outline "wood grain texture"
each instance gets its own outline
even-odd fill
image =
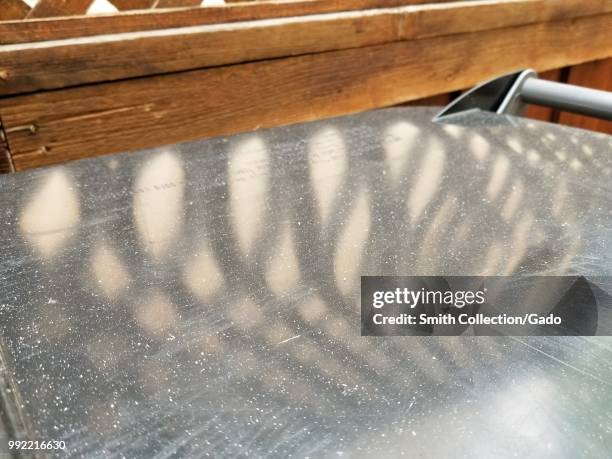
[[[612,91],[612,58],[591,62],[576,66],[571,69],[569,74],[568,83],[577,85],[590,87],[603,90]],[[590,130],[612,134],[612,122],[565,112],[561,112],[559,116],[559,123]]]
[[[113,14],[105,16],[87,16],[21,21],[0,22],[0,44],[21,43],[127,32],[161,29],[262,19],[289,17],[347,11],[355,11],[376,8],[382,8],[429,3],[446,3],[454,0],[272,0],[268,1],[239,3],[213,7],[198,7],[164,11],[148,10],[135,11],[128,14]],[[595,9],[608,0],[591,0],[595,5],[583,5],[586,10]]]
[[[202,4],[202,0],[157,0],[159,1],[155,4],[155,8],[164,8],[177,7],[194,6],[198,6]]]
[[[471,86],[493,75],[527,67],[541,71],[612,56],[612,42],[600,31],[612,28],[612,14],[570,20],[415,40],[165,75],[0,99],[0,115],[4,120],[15,167],[21,169],[85,157],[156,146],[188,140],[341,115],[400,103]]]
[[[33,8],[32,8],[27,17],[30,18],[43,18],[57,16],[81,15],[86,13],[93,0],[39,0]]]
[[[285,19],[237,23],[228,25],[203,26],[109,36],[41,43],[0,46],[0,71],[9,77],[0,80],[0,95],[15,94],[74,86],[94,82],[115,80],[281,57],[368,46],[425,37],[486,30],[547,20],[551,17],[550,10],[541,6],[559,5],[558,0],[526,1],[515,2],[456,4],[441,6],[407,7]],[[585,8],[571,9],[566,6],[562,13],[572,18],[579,17],[585,13]],[[612,11],[612,2],[608,2],[606,11]],[[470,22],[464,19],[466,15],[471,17]]]
[[[151,8],[155,4],[155,0],[109,0],[117,9],[122,10],[147,9]]]
[[[11,172],[13,171],[12,158],[10,150],[7,142],[7,138],[4,132],[1,120],[0,121],[0,174]]]
[[[418,99],[402,104],[400,105],[413,106],[434,106],[443,107],[449,104],[452,100],[451,93],[444,93],[424,98]]]
[[[30,7],[25,3],[21,0],[0,0],[0,21],[15,20],[19,20],[25,18],[30,11]]]

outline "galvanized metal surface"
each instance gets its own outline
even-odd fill
[[[168,457],[172,456],[251,457],[606,457],[612,449],[612,341],[608,338],[495,338],[475,337],[367,338],[359,336],[359,276],[369,274],[441,275],[460,274],[610,274],[612,270],[611,138],[525,120],[475,114],[458,121],[465,126],[430,124],[435,109],[389,109],[356,116],[92,160],[1,177],[0,324],[8,368],[3,372],[17,387],[10,397],[21,399],[24,425],[32,438],[66,440],[69,457]]]

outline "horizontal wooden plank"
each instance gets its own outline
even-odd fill
[[[495,28],[549,20],[552,12],[560,13],[553,7],[561,5],[563,14],[572,18],[585,15],[585,7],[568,8],[579,3],[555,0],[521,1],[485,3],[479,2],[457,3],[440,6],[405,7],[302,17],[175,29],[39,43],[0,46],[0,70],[5,76],[0,82],[0,95],[14,94],[67,87],[96,82],[123,79],[266,59],[367,46],[425,37],[491,29]],[[612,12],[612,0],[601,8]]]
[[[150,147],[187,140],[340,115],[399,103],[468,87],[493,75],[527,67],[546,70],[612,56],[612,42],[601,30],[612,30],[612,14],[577,19],[409,41],[166,75],[0,99],[0,115],[4,121],[16,169],[56,163],[82,157]]]
[[[456,0],[272,0],[268,1],[239,3],[220,6],[185,8],[174,10],[143,10],[120,14],[56,18],[37,20],[0,22],[0,44],[23,43],[37,41],[53,40],[116,33],[120,33],[242,21],[327,13],[430,3],[439,3],[450,2]],[[596,4],[602,0],[593,0]],[[589,9],[589,5],[584,6]]]

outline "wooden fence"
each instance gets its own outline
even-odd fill
[[[494,75],[529,67],[545,72],[547,78],[612,90],[612,0],[526,0],[437,2],[428,0],[262,1],[215,6],[167,8],[199,2],[175,0],[107,0],[118,10],[138,8],[134,11],[95,15],[90,0],[0,0],[0,65],[0,170],[19,170],[81,158],[352,113],[412,101],[442,104],[458,92]],[[536,107],[529,116],[610,132],[610,124]]]

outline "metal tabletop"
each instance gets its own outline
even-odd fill
[[[4,419],[13,436],[66,440],[68,457],[468,457],[609,457],[612,446],[612,340],[605,337],[360,337],[359,275],[439,275],[574,274],[609,275],[612,271],[612,137],[544,123],[477,112],[456,119],[454,124],[431,124],[434,109],[399,108],[101,158],[0,177],[0,317]]]

